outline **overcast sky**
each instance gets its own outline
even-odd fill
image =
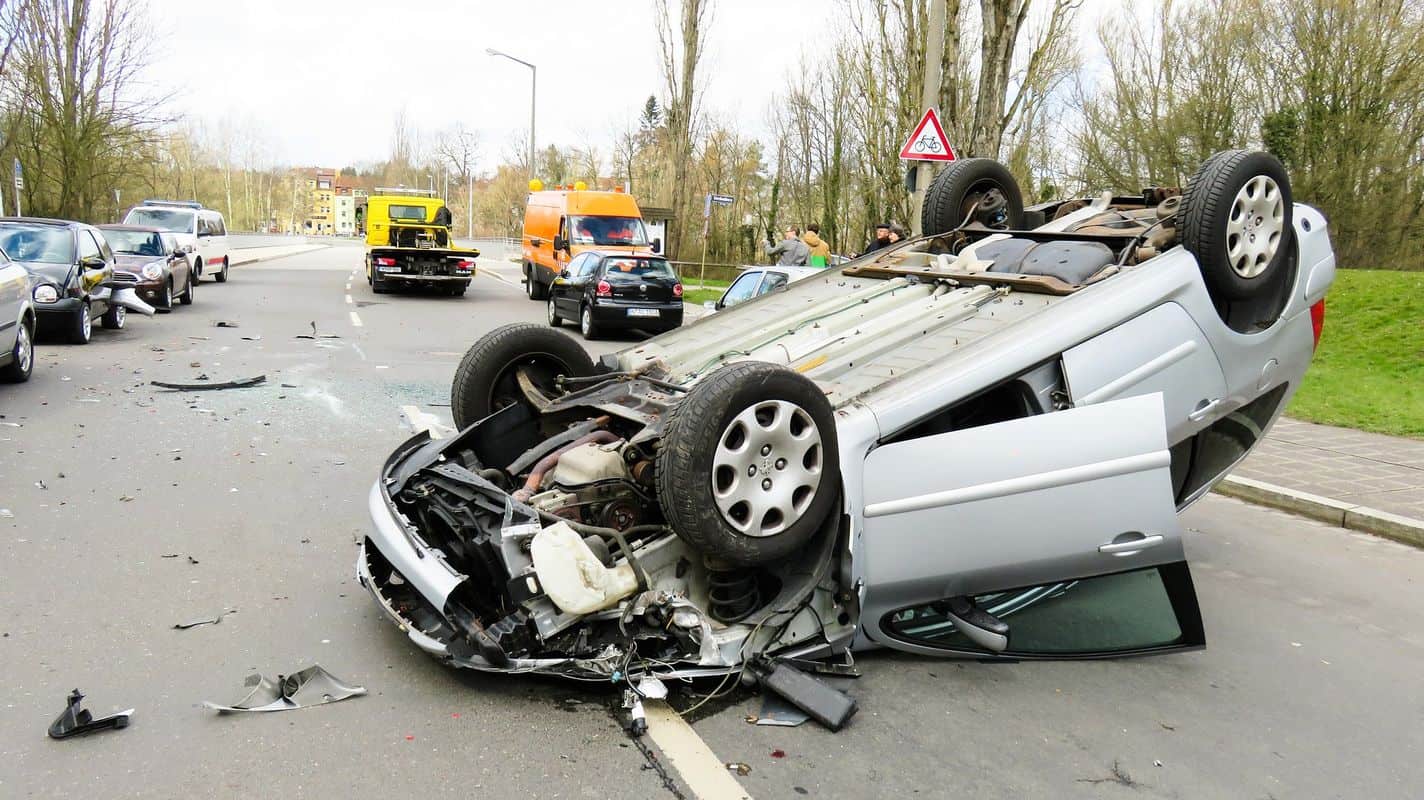
[[[529,69],[485,54],[491,46],[538,65],[538,145],[594,143],[608,156],[614,132],[635,118],[649,94],[663,96],[651,0],[470,0],[466,2],[369,2],[365,0],[252,0],[218,3],[207,0],[149,0],[156,32],[150,79],[157,91],[175,93],[172,108],[206,124],[224,118],[263,129],[279,163],[336,167],[384,158],[389,151],[395,113],[404,107],[414,127],[431,133],[459,122],[482,136],[481,169],[489,169],[511,151],[525,146],[529,109]],[[833,40],[837,0],[716,0],[705,71],[705,110],[733,117],[743,129],[762,134],[771,95],[795,78],[804,53]],[[1084,14],[1094,19],[1103,0],[1089,0]]]

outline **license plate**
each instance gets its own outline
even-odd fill
[[[659,317],[660,313],[658,309],[630,308],[627,311],[627,317],[649,317],[654,318]]]

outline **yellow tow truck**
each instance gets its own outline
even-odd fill
[[[463,296],[475,274],[478,250],[457,247],[451,237],[449,212],[443,200],[426,191],[378,187],[367,200],[365,213],[366,277],[374,293],[384,293],[393,289],[425,284],[452,296]]]

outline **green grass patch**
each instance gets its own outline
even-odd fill
[[[1424,272],[1411,272],[1341,269],[1327,297],[1325,322],[1320,346],[1298,392],[1286,412],[1294,418],[1400,436],[1424,438]]]
[[[699,306],[706,301],[714,301],[720,298],[726,288],[707,288],[703,289],[685,288],[683,297],[684,303]]]

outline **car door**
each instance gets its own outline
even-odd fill
[[[163,252],[167,261],[170,274],[174,276],[173,284],[177,293],[186,290],[192,278],[192,272],[183,253],[179,251],[177,242],[171,233],[161,232],[159,236]]]
[[[113,260],[112,255],[106,258],[97,238],[87,229],[78,229],[74,232],[77,242],[77,282],[87,297],[92,296],[103,282],[112,278],[113,270]],[[97,317],[107,311],[108,303],[102,300],[95,300],[91,297],[90,310],[91,316]]]
[[[743,273],[727,289],[717,303],[716,308],[721,309],[730,307],[755,297],[765,274],[765,270],[752,270]]]
[[[1173,651],[1202,646],[1204,637],[1173,502],[1162,395],[1150,394],[888,443],[871,451],[864,462],[864,529],[853,552],[862,582],[862,634],[885,646],[925,654],[1018,658],[1080,658]]]
[[[217,249],[214,244],[214,236],[208,215],[198,213],[195,220],[196,228],[197,251],[205,267],[205,272],[214,273],[221,271],[220,256],[216,254]]]
[[[226,263],[229,255],[228,235],[225,226],[225,220],[221,214],[214,212],[210,216],[209,223],[210,233],[209,244],[213,260]]]
[[[579,307],[582,297],[582,284],[579,273],[596,257],[592,254],[586,253],[574,257],[564,269],[567,274],[566,278],[561,271],[550,288],[551,295],[554,299],[555,305],[561,316],[570,319],[576,319],[579,314]]]

